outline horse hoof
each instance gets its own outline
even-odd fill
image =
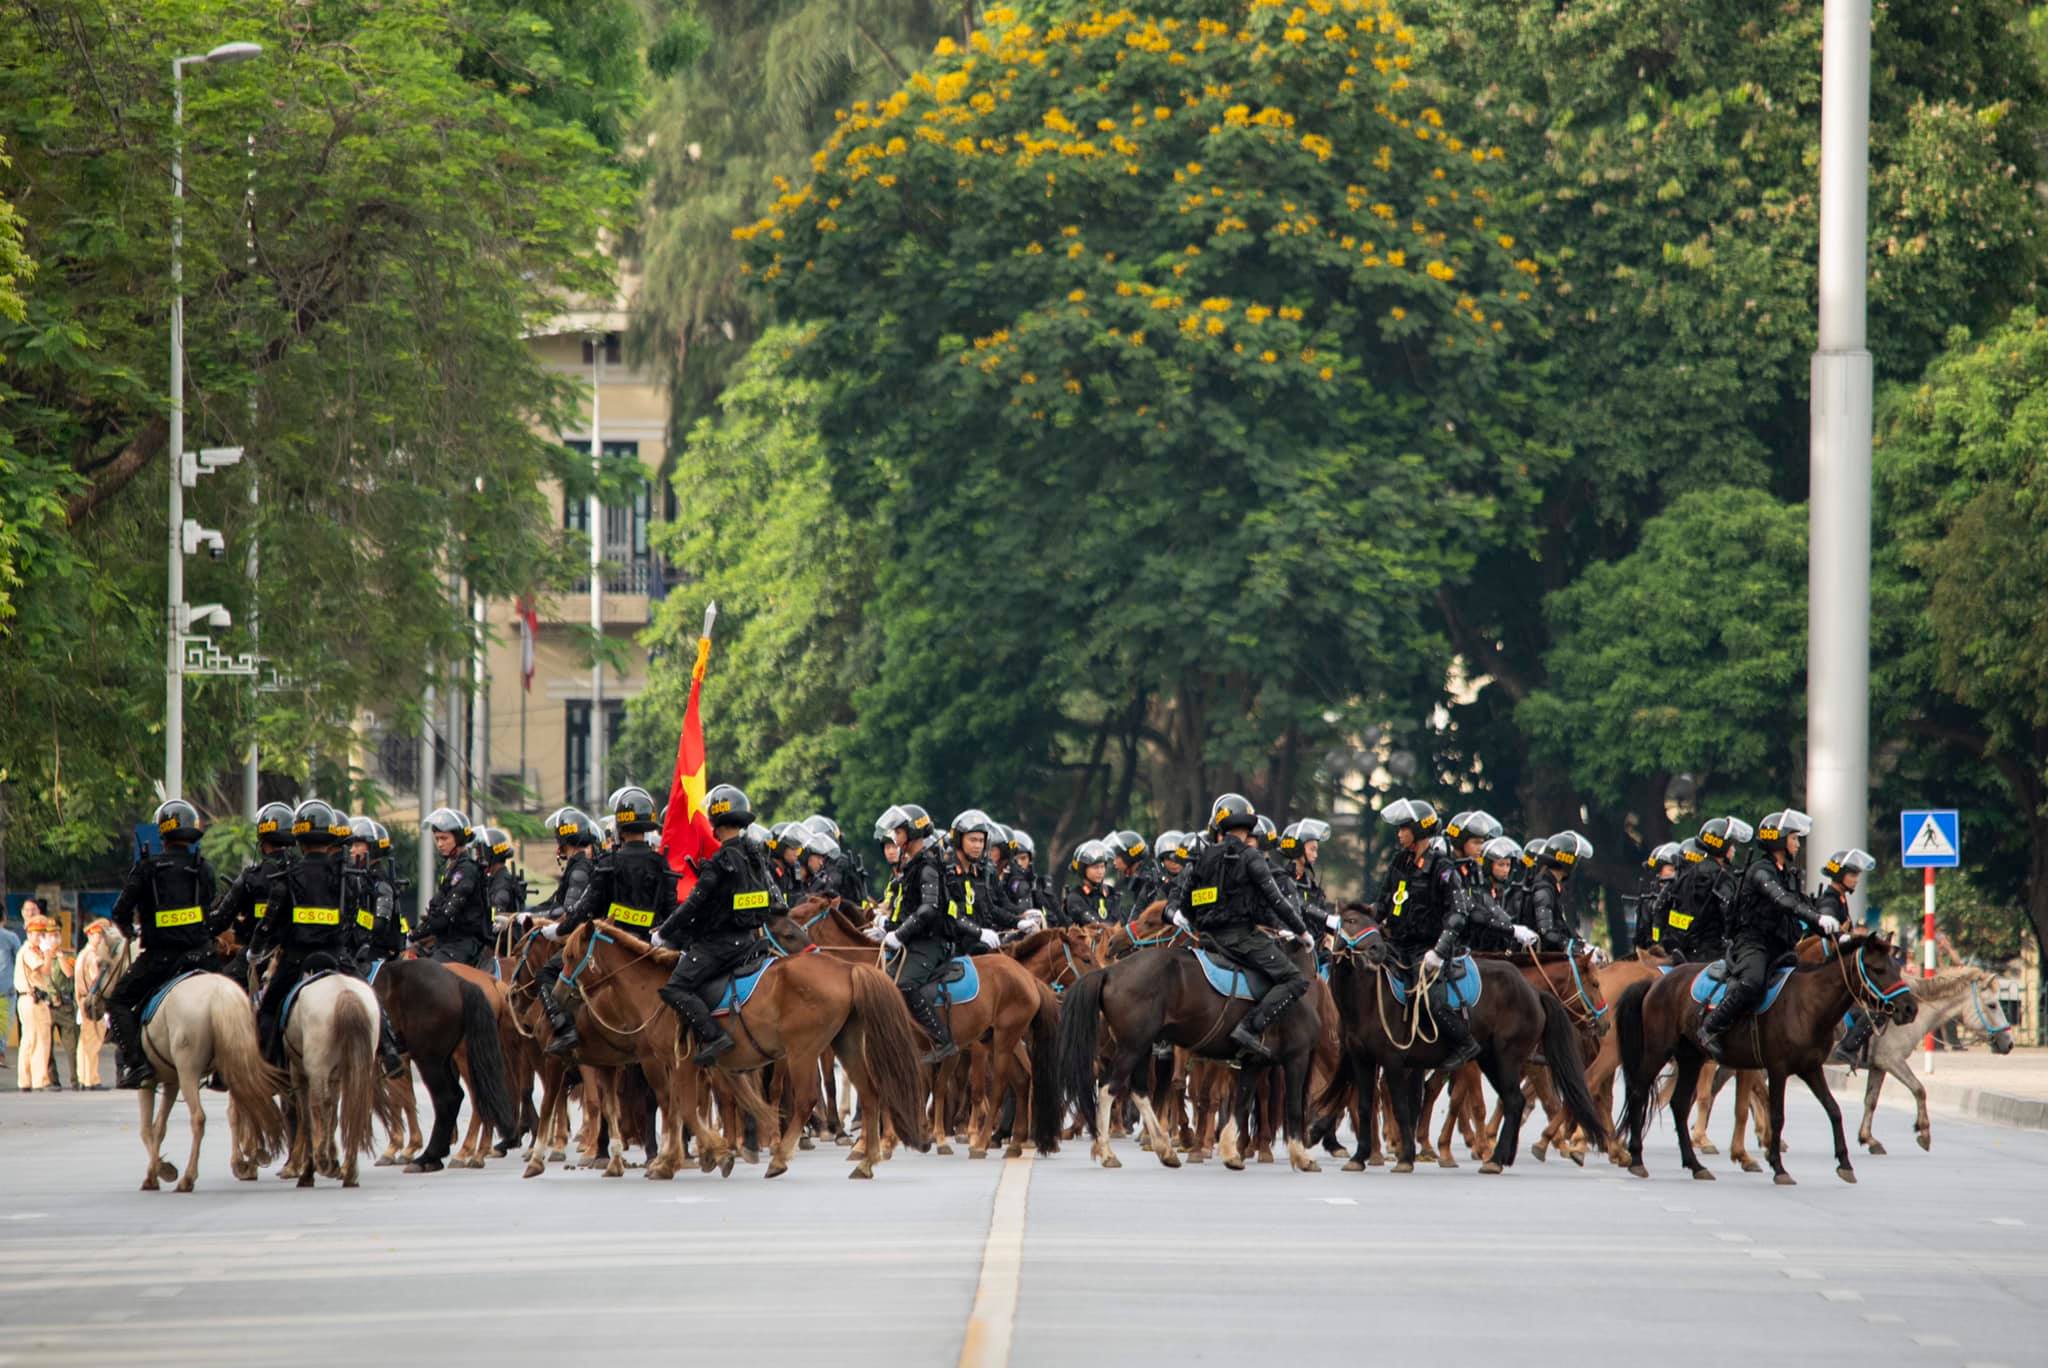
[[[1716,1175],[1711,1171],[1703,1166],[1692,1169],[1692,1178],[1699,1181],[1716,1181]]]
[[[374,1167],[388,1167],[395,1166],[396,1160],[394,1156],[389,1154],[385,1154],[380,1156],[372,1162]]]
[[[1885,1156],[1888,1152],[1882,1143],[1873,1139],[1867,1142],[1867,1152],[1874,1156]]]
[[[1369,1158],[1367,1162],[1370,1167],[1385,1167],[1387,1163],[1386,1158],[1382,1155],[1376,1155]]]
[[[1854,1185],[1857,1181],[1853,1168],[1843,1165],[1836,1170],[1837,1176],[1846,1183]]]
[[[145,1179],[141,1186],[141,1190],[146,1191],[156,1191],[160,1190],[160,1184],[154,1173],[151,1176]]]
[[[1921,1132],[1916,1135],[1916,1141],[1923,1151],[1927,1151],[1931,1149],[1931,1132]]]
[[[1184,1161],[1170,1147],[1158,1152],[1157,1156],[1164,1167],[1170,1169],[1179,1169]]]
[[[1260,1164],[1271,1164],[1275,1162],[1273,1154],[1269,1151],[1260,1151],[1257,1156],[1257,1162]]]
[[[1789,1173],[1779,1172],[1774,1177],[1774,1185],[1783,1186],[1791,1186],[1796,1185],[1796,1182]]]
[[[1102,1162],[1102,1167],[1106,1169],[1119,1169],[1122,1167],[1121,1162],[1114,1154],[1110,1154],[1103,1157]]]
[[[1479,1167],[1478,1172],[1487,1175],[1497,1175],[1503,1172],[1503,1167],[1499,1162],[1489,1159]]]
[[[857,1180],[868,1180],[875,1176],[871,1165],[862,1163],[850,1172],[849,1178]]]
[[[834,1137],[834,1144],[840,1147],[849,1147],[853,1146],[855,1142],[853,1136],[849,1134],[842,1134]]]
[[[566,1154],[564,1150],[560,1149],[556,1149],[549,1152],[548,1156],[548,1161],[554,1163],[562,1163],[566,1162]]]
[[[1354,1159],[1345,1163],[1342,1167],[1342,1172],[1350,1173],[1363,1172],[1367,1166],[1361,1161]]]
[[[1574,1165],[1583,1169],[1585,1165],[1585,1154],[1581,1151],[1568,1152],[1567,1156],[1574,1164]]]
[[[1322,1171],[1321,1165],[1315,1159],[1309,1159],[1304,1164],[1297,1166],[1297,1171],[1307,1173],[1318,1173]]]
[[[529,1162],[522,1173],[522,1178],[529,1179],[540,1176],[545,1170],[545,1165],[539,1162]]]
[[[417,1160],[405,1166],[403,1172],[407,1174],[422,1174],[440,1172],[445,1167],[441,1161],[421,1161]]]
[[[311,1189],[315,1187],[315,1182],[313,1174],[310,1171],[301,1175],[295,1186],[300,1189]]]
[[[1762,1165],[1752,1158],[1745,1157],[1740,1161],[1742,1170],[1746,1172],[1753,1173],[1762,1171]]]
[[[723,1157],[718,1166],[721,1177],[729,1177],[735,1166],[735,1156],[728,1151]]]
[[[1646,1167],[1640,1164],[1631,1164],[1628,1170],[1631,1175],[1640,1178],[1646,1179],[1649,1177]]]
[[[985,1148],[979,1149],[969,1148],[968,1157],[973,1160],[986,1159],[988,1151]]]
[[[1695,1148],[1697,1152],[1708,1155],[1718,1155],[1719,1151],[1712,1141],[1703,1138],[1695,1143]]]
[[[1455,1169],[1459,1167],[1458,1162],[1449,1154],[1445,1152],[1437,1161],[1437,1166],[1446,1169]]]
[[[160,1160],[158,1165],[157,1176],[164,1181],[175,1181],[178,1177],[178,1168],[168,1161]]]
[[[799,1150],[806,1151],[812,1151],[817,1148],[815,1140],[810,1136],[807,1135],[800,1137],[798,1145]]]
[[[948,1143],[941,1142],[935,1148],[935,1153],[942,1156],[951,1156],[954,1152],[952,1145]]]
[[[778,1158],[770,1162],[764,1173],[764,1178],[771,1179],[780,1176],[787,1171],[788,1165]]]
[[[1241,1158],[1237,1159],[1232,1159],[1226,1158],[1223,1162],[1227,1170],[1234,1171],[1242,1171],[1246,1168],[1246,1164]]]
[[[1531,1146],[1531,1155],[1539,1162],[1547,1162],[1548,1147],[1546,1143],[1539,1141]]]
[[[1390,1172],[1398,1174],[1412,1173],[1416,1167],[1413,1162],[1404,1160],[1396,1163],[1392,1167]]]
[[[1018,1144],[1011,1144],[1004,1152],[1005,1159],[1017,1159],[1023,1157],[1024,1151],[1023,1147]]]
[[[1438,1158],[1435,1148],[1426,1146],[1417,1148],[1416,1159],[1423,1162],[1433,1162]]]

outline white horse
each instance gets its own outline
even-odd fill
[[[1886,1154],[1884,1146],[1872,1136],[1872,1123],[1885,1077],[1888,1073],[1911,1091],[1916,1101],[1915,1139],[1923,1150],[1931,1148],[1931,1128],[1926,1091],[1909,1064],[1924,1038],[1958,1017],[1987,1036],[1993,1053],[2003,1055],[2013,1048],[2012,1028],[2004,1016],[1997,995],[1998,974],[1972,966],[1944,966],[1930,979],[1912,979],[1918,1010],[1915,1020],[1906,1026],[1883,1025],[1870,1041],[1864,1113],[1858,1139],[1873,1154]]]
[[[208,1073],[218,1073],[227,1084],[232,1142],[231,1170],[246,1181],[285,1144],[285,1126],[275,1098],[280,1078],[263,1060],[253,1010],[244,989],[222,974],[201,972],[172,986],[143,1030],[142,1044],[157,1077],[139,1092],[140,1121],[149,1163],[142,1190],[158,1190],[160,1179],[177,1179],[177,1192],[193,1191],[205,1127],[201,1085]],[[183,1174],[160,1156],[173,1100],[182,1093],[191,1122],[192,1149]]]
[[[315,1172],[340,1177],[345,1188],[358,1187],[358,1156],[374,1148],[373,1117],[390,1126],[397,1120],[377,1063],[381,1008],[369,984],[345,974],[333,974],[306,985],[297,993],[285,1029],[285,1046],[291,1069],[290,1090],[296,1121],[289,1160],[278,1176],[296,1179],[301,1188],[313,1187]]]

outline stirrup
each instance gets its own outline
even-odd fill
[[[1249,1020],[1239,1022],[1230,1034],[1229,1039],[1240,1047],[1243,1053],[1260,1062],[1272,1063],[1278,1058],[1275,1052],[1265,1044],[1258,1033],[1250,1029]]]
[[[153,1067],[145,1060],[133,1063],[123,1062],[120,1066],[115,1087],[120,1090],[138,1090],[148,1086],[157,1080]]]
[[[581,1043],[573,1024],[565,1021],[561,1027],[551,1027],[554,1033],[552,1038],[545,1050],[546,1055],[565,1056],[573,1052]]]
[[[703,1039],[693,1057],[693,1063],[701,1067],[709,1065],[722,1055],[736,1048],[736,1042],[730,1034],[721,1033]]]
[[[956,1043],[950,1039],[940,1043],[921,1057],[920,1063],[925,1066],[935,1065],[958,1055],[959,1049]]]
[[[1692,1032],[1694,1041],[1704,1053],[1717,1064],[1723,1061],[1725,1050],[1725,1031],[1711,1032],[1703,1023]]]

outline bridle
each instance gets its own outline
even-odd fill
[[[1888,990],[1874,982],[1863,960],[1860,944],[1855,954],[1839,953],[1835,955],[1845,984],[1852,998],[1865,1008],[1872,1016],[1883,1014],[1889,1017],[1897,1017],[1897,1000],[1911,996],[1912,982],[1903,978]],[[1850,979],[1848,965],[1853,959],[1858,976],[1854,982]]]

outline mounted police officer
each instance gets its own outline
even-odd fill
[[[1230,1039],[1246,1057],[1269,1064],[1277,1058],[1261,1037],[1275,1019],[1310,989],[1309,981],[1279,945],[1259,929],[1263,925],[1277,926],[1287,941],[1306,939],[1307,929],[1290,891],[1283,890],[1256,838],[1258,815],[1244,796],[1226,792],[1212,803],[1209,831],[1215,840],[1201,849],[1185,867],[1169,898],[1170,918],[1176,925],[1199,933],[1203,943],[1267,977],[1271,986],[1231,1032]]]
[[[1735,901],[1727,963],[1727,987],[1722,1000],[1703,1016],[1694,1039],[1712,1059],[1721,1060],[1726,1032],[1763,997],[1772,967],[1779,958],[1792,952],[1805,928],[1812,927],[1827,936],[1839,932],[1841,923],[1832,915],[1815,910],[1802,893],[1797,858],[1803,837],[1811,831],[1811,818],[1797,810],[1789,809],[1767,815],[1754,833],[1767,859],[1753,861],[1743,873]]]
[[[995,894],[988,877],[984,855],[995,824],[983,811],[971,807],[957,815],[948,829],[951,857],[943,861],[943,886],[949,909],[957,907],[968,954],[998,948],[1001,933],[1017,929],[1018,916]]]
[[[791,832],[792,838],[801,832],[801,850],[800,879],[793,902],[814,897],[839,898],[844,896],[842,877],[844,854],[837,840],[823,832],[806,826]]]
[[[959,922],[960,906],[947,900],[945,871],[936,848],[936,832],[926,811],[911,803],[891,807],[877,822],[891,832],[902,857],[897,903],[891,911],[882,943],[893,975],[910,1011],[935,1044],[922,1061],[933,1065],[958,1053],[945,1013],[939,1010],[938,999],[944,990],[936,981],[951,959],[982,938]]]
[[[804,819],[802,825],[828,838],[836,852],[831,861],[832,872],[839,896],[856,905],[863,903],[868,897],[868,872],[845,838],[838,823],[826,815],[814,813]]]
[[[1531,927],[1537,935],[1540,948],[1547,951],[1568,951],[1580,937],[1575,915],[1565,895],[1565,886],[1579,862],[1592,858],[1593,844],[1577,832],[1568,830],[1547,838],[1539,859],[1538,873],[1528,896],[1528,910]]]
[[[510,863],[513,845],[510,835],[501,827],[478,828],[473,845],[476,856],[485,873],[485,901],[493,940],[525,907],[525,883],[512,869]]]
[[[1077,880],[1064,889],[1054,924],[1064,926],[1084,926],[1118,921],[1114,890],[1106,883],[1113,852],[1104,841],[1093,839],[1081,842],[1070,859],[1070,870]]]
[[[542,932],[545,939],[558,943],[566,933],[562,928],[570,909],[580,907],[593,876],[594,862],[592,853],[598,842],[598,825],[577,807],[567,806],[557,809],[547,821],[556,836],[559,881],[545,908],[554,912],[554,922]],[[553,1035],[546,1052],[557,1055],[569,1055],[580,1043],[571,1018],[560,1005],[554,991],[564,967],[559,950],[544,963],[535,975],[537,995]]]
[[[155,1076],[143,1048],[139,1015],[152,993],[187,969],[218,970],[219,964],[212,940],[225,922],[209,923],[205,909],[215,903],[216,873],[196,848],[201,836],[196,810],[184,800],[174,799],[158,806],[153,817],[164,846],[160,854],[141,857],[128,875],[111,916],[122,937],[140,937],[139,948],[127,973],[107,996],[108,1016],[121,1057],[117,1089],[143,1088]]]
[[[1050,916],[1058,909],[1058,900],[1047,873],[1036,865],[1035,841],[1027,831],[1013,826],[1010,837],[1011,855],[1011,878],[1029,886],[1027,891],[1020,889],[1013,895],[1013,901],[1020,901]]]
[[[1143,837],[1135,830],[1123,829],[1111,833],[1102,840],[1110,850],[1115,876],[1116,902],[1120,920],[1129,920],[1163,895],[1164,883],[1156,866],[1150,861],[1148,847]]]
[[[321,799],[306,799],[295,810],[292,831],[301,849],[300,857],[273,886],[269,912],[259,930],[259,945],[275,941],[279,952],[257,1009],[257,1024],[267,1060],[281,1068],[286,1059],[279,1018],[285,998],[306,976],[326,969],[355,973],[357,945],[371,933],[358,919],[357,884],[346,875],[343,848],[352,835],[347,818]],[[398,1060],[393,1055],[385,1059],[387,1073],[396,1070]]]
[[[1652,850],[1644,862],[1646,877],[1633,900],[1635,916],[1631,945],[1639,955],[1661,945],[1664,919],[1682,859],[1681,845],[1677,842],[1665,842]]]
[[[556,815],[558,849],[569,843],[562,888],[562,914],[542,935],[557,943],[588,921],[607,920],[638,937],[648,937],[673,911],[673,877],[661,853],[648,839],[661,820],[649,791],[629,784],[613,792],[610,815],[619,834],[619,845],[591,862],[578,858],[590,820],[576,809],[562,809]],[[554,1001],[553,989],[561,971],[559,954],[535,977],[553,1036],[548,1052],[560,1055],[570,1053],[580,1042],[571,1020]],[[570,901],[571,869],[575,869],[574,900]]]
[[[466,815],[445,806],[430,813],[425,822],[438,855],[445,862],[436,893],[429,899],[426,917],[420,929],[421,937],[433,937],[435,942],[431,957],[437,962],[477,965],[490,939],[489,913],[485,901],[485,879],[471,848],[475,833]]]
[[[1282,830],[1277,849],[1287,877],[1291,881],[1305,923],[1312,927],[1324,921],[1333,909],[1320,880],[1317,865],[1321,844],[1331,838],[1331,829],[1328,823],[1315,819],[1304,819],[1290,824]]]
[[[350,819],[345,875],[357,914],[359,935],[356,950],[357,972],[367,975],[374,964],[402,955],[410,926],[398,904],[396,884],[391,869],[389,835],[383,825],[365,816]]]
[[[700,1042],[693,1060],[703,1067],[736,1045],[715,1019],[699,991],[717,977],[733,970],[757,954],[761,929],[771,915],[785,910],[765,849],[748,835],[753,813],[747,796],[734,785],[720,784],[706,794],[706,812],[720,847],[700,866],[692,893],[657,926],[652,942],[659,947],[675,947],[681,952],[672,975],[659,994]],[[595,902],[600,880],[595,880],[585,902]]]
[[[802,864],[805,843],[811,830],[802,823],[791,821],[776,823],[770,828],[766,840],[760,842],[770,858],[770,872],[776,888],[786,903],[795,903],[802,895],[802,887],[805,881]]]
[[[1729,918],[1737,892],[1737,881],[1732,862],[1736,849],[1754,839],[1755,830],[1737,818],[1725,816],[1707,820],[1692,841],[1681,846],[1682,866],[1666,906],[1662,944],[1676,961],[1710,960],[1723,954],[1730,932]]]
[[[289,805],[273,801],[262,806],[257,813],[256,830],[260,858],[248,866],[230,883],[215,907],[212,921],[232,931],[241,949],[240,958],[245,961],[257,927],[267,914],[270,889],[290,864],[296,849],[292,839],[293,811]]]
[[[1450,1052],[1438,1067],[1452,1070],[1477,1057],[1481,1050],[1461,1009],[1452,1006],[1444,972],[1464,951],[1465,910],[1454,865],[1434,836],[1439,820],[1432,805],[1420,799],[1401,799],[1384,807],[1380,819],[1395,829],[1398,848],[1372,906],[1390,957],[1403,967],[1429,979],[1429,1002],[1442,1040]]]
[[[1875,858],[1861,849],[1850,849],[1832,854],[1823,866],[1822,872],[1826,882],[1817,897],[1817,911],[1845,928],[1853,924],[1849,901],[1864,876],[1876,868]],[[1848,1028],[1837,1047],[1840,1054],[1853,1061],[1861,1062],[1861,1052],[1875,1030],[1875,1021],[1859,1002],[1851,1008]]]
[[[1468,949],[1499,952],[1535,945],[1539,938],[1535,931],[1514,921],[1497,897],[1490,867],[1496,862],[1486,857],[1490,847],[1497,856],[1510,857],[1515,853],[1512,841],[1503,849],[1494,844],[1505,840],[1500,822],[1482,810],[1459,814],[1447,825],[1445,834],[1458,886],[1453,898],[1465,924],[1464,935]]]

